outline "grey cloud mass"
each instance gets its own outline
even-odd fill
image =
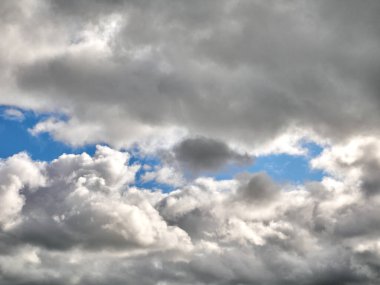
[[[264,203],[267,201],[272,201],[276,196],[279,192],[279,187],[271,179],[267,174],[263,173],[258,173],[250,177],[247,183],[244,184],[239,191],[241,195],[240,199],[247,201],[249,203]]]
[[[195,138],[187,138],[174,147],[174,158],[186,167],[196,172],[204,170],[217,170],[222,166],[228,163],[243,164],[241,165],[253,163],[253,158],[247,154],[241,154],[233,150],[223,142],[203,137],[197,137]]]
[[[40,132],[51,132],[56,139],[76,145],[88,143],[104,142],[120,147],[147,140],[160,134],[164,136],[176,136],[174,129],[180,129],[193,135],[200,135],[243,146],[248,149],[258,147],[295,128],[299,128],[327,140],[336,141],[354,136],[378,133],[379,53],[378,13],[380,6],[378,0],[350,1],[229,1],[171,1],[167,0],[151,1],[24,1],[3,1],[2,33],[6,43],[0,50],[3,91],[0,102],[33,109],[65,112],[70,120],[63,122],[46,122],[39,127]],[[6,47],[13,45],[14,49],[10,53]],[[86,133],[78,138],[77,133]]]
[[[63,155],[50,163],[38,162],[21,153],[0,162],[0,284],[22,284],[261,284],[353,284],[374,285],[380,282],[379,268],[380,254],[378,238],[380,221],[378,195],[363,195],[361,186],[350,180],[352,168],[359,167],[365,178],[367,169],[365,164],[339,170],[339,179],[332,176],[320,182],[287,188],[276,184],[264,172],[231,180],[217,181],[211,178],[199,178],[170,193],[135,188],[134,181],[139,165],[129,163],[129,154],[98,146],[95,154]],[[315,165],[321,167],[327,156],[336,155],[325,169],[338,175],[337,165],[353,148],[348,146],[340,146],[342,156],[326,152],[316,159]],[[359,142],[356,156],[359,160],[361,147],[368,143]]]

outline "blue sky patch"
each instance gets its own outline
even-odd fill
[[[215,177],[218,179],[229,179],[242,172],[246,172],[251,173],[264,171],[276,181],[281,183],[288,182],[298,184],[308,181],[321,181],[325,174],[323,171],[319,170],[311,169],[309,164],[310,160],[319,155],[324,149],[320,146],[311,142],[306,142],[301,145],[308,150],[308,155],[275,154],[259,156],[255,159],[254,163],[248,167],[230,166]]]
[[[54,116],[60,119],[63,119],[62,115],[54,114],[36,114],[35,112],[18,109],[14,109],[23,113],[23,120],[18,120],[12,119],[5,115],[6,110],[10,108],[6,106],[0,106],[0,158],[6,158],[22,151],[26,151],[35,160],[50,161],[56,158],[63,153],[79,153],[86,152],[92,155],[95,151],[95,145],[90,145],[78,148],[74,148],[63,143],[55,140],[47,133],[42,133],[37,136],[34,136],[29,133],[28,129],[32,128],[35,124],[48,118],[49,117]]]
[[[31,135],[28,130],[41,121],[53,116],[59,116],[54,114],[37,114],[33,112],[19,109],[13,109],[22,112],[23,116],[22,119],[10,118],[4,114],[10,108],[6,106],[0,106],[0,135],[2,139],[0,141],[0,158],[5,158],[22,151],[26,151],[35,160],[50,161],[65,153],[73,153],[75,154],[85,152],[93,156],[95,149],[95,145],[87,145],[83,147],[72,147],[55,140],[48,133],[42,133],[37,136]],[[240,172],[247,172],[251,173],[263,171],[267,172],[274,180],[279,182],[302,183],[306,181],[320,181],[324,175],[323,171],[310,169],[309,165],[309,161],[320,154],[323,148],[316,144],[311,142],[305,142],[302,146],[308,149],[308,155],[304,156],[298,156],[286,154],[278,154],[261,156],[257,157],[252,165],[248,166],[242,166],[230,165],[221,171],[215,174],[209,174],[219,180],[226,179],[231,179]],[[158,183],[154,181],[143,182],[141,178],[146,171],[142,169],[137,173],[136,182],[136,186],[148,189],[159,188],[166,192],[173,190],[172,186]],[[130,164],[138,163],[142,165],[146,164],[153,167],[161,164],[159,158],[155,157],[142,157],[138,154],[138,150],[130,150],[132,156],[130,160]]]

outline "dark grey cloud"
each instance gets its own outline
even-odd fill
[[[276,198],[276,197],[280,192],[279,186],[275,183],[273,181],[266,173],[258,173],[250,177],[248,182],[239,189],[239,194],[241,199],[249,203],[264,203],[269,202]]]
[[[285,3],[274,1],[167,1],[84,1],[50,1],[35,7],[29,18],[21,12],[13,20],[20,25],[21,44],[27,37],[26,27],[32,20],[35,27],[31,41],[35,53],[26,59],[20,55],[8,60],[4,68],[18,89],[17,95],[4,95],[1,102],[66,111],[71,119],[68,124],[59,124],[48,130],[58,139],[75,144],[102,141],[117,145],[128,145],[151,136],[157,128],[179,127],[194,135],[200,135],[228,142],[239,143],[251,148],[265,144],[294,127],[314,132],[327,139],[338,140],[356,135],[377,134],[380,119],[376,112],[378,107],[379,37],[377,30],[379,2],[370,0],[358,3],[354,1],[289,1]],[[75,132],[87,132],[79,139]]]
[[[196,137],[192,138],[186,138],[173,148],[175,159],[186,167],[195,172],[204,171],[214,171],[220,169],[228,163],[232,163],[246,165],[253,163],[253,158],[247,154],[241,154],[231,148],[223,142],[205,137]]]
[[[379,148],[375,145],[369,145],[362,148],[362,156],[357,158],[357,160],[353,162],[353,166],[354,165],[362,169],[362,174],[361,178],[362,188],[365,194],[370,197],[376,195],[380,193],[380,179],[379,175],[380,171],[380,166],[379,162],[377,158],[377,154],[379,153]]]

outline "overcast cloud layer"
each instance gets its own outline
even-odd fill
[[[50,162],[32,160],[27,153],[19,153],[0,161],[0,285],[190,284],[319,285],[380,285],[380,2],[375,0],[115,0],[1,0],[0,5],[0,105],[7,105],[1,118],[21,123],[25,118],[23,109],[45,115],[29,129],[30,135],[50,134],[55,140],[74,146],[99,144],[95,154],[65,154]],[[323,181],[295,185],[277,183],[266,172],[242,173],[229,180],[218,180],[204,175],[219,172],[232,165],[242,167],[253,163],[262,154],[286,153],[294,155],[308,155],[301,143],[313,140],[325,149],[310,162],[310,167],[324,171]],[[138,156],[158,159],[161,163],[149,165],[132,157],[137,149]],[[156,188],[160,184],[175,187],[169,194]]]
[[[314,134],[324,140],[338,140],[355,135],[377,133],[380,121],[379,106],[380,43],[379,22],[380,3],[376,0],[290,1],[248,1],[238,0],[175,1],[169,0],[147,1],[103,1],[24,0],[20,1],[1,1],[1,33],[0,60],[2,92],[0,102],[39,110],[65,112],[69,118],[65,121],[51,119],[36,126],[33,133],[50,132],[58,139],[76,145],[92,142],[105,142],[117,146],[127,146],[137,141],[150,147],[170,145],[188,133],[221,139],[252,150],[287,132],[297,135]]]

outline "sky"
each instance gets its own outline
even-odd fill
[[[155,284],[324,285],[374,285],[380,283],[380,84],[380,1],[374,0],[217,0],[95,0],[2,0],[0,4],[0,188],[0,285],[43,284],[82,285]]]

